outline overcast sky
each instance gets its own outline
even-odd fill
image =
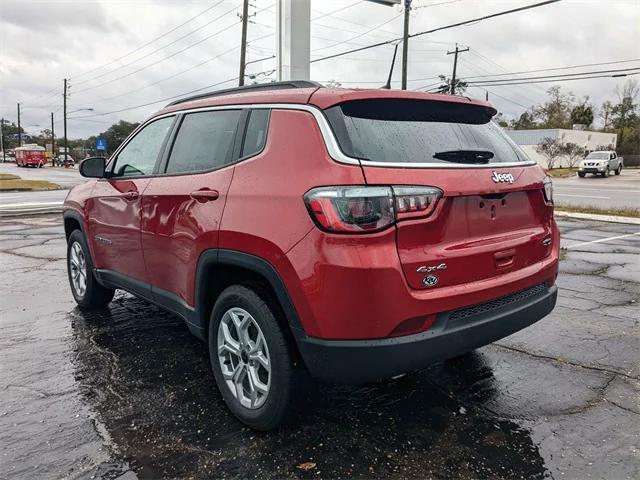
[[[241,0],[77,0],[0,0],[0,116],[16,121],[16,102],[23,104],[22,125],[32,134],[50,126],[50,112],[55,112],[57,133],[61,133],[62,78],[70,78],[69,112],[92,107],[93,112],[82,111],[70,114],[69,126],[69,137],[76,138],[99,133],[117,120],[140,121],[169,102],[164,99],[210,85],[212,90],[236,85],[238,72]],[[410,41],[409,88],[432,86],[439,74],[451,75],[452,57],[445,54],[457,43],[471,50],[460,55],[458,75],[465,77],[634,59],[640,58],[640,0],[565,0],[556,4],[427,35]],[[399,36],[402,30],[401,9],[354,0],[312,0],[311,57],[315,58]],[[335,79],[345,86],[377,87],[385,82],[394,47],[385,46],[342,57],[312,64],[310,77],[321,82]],[[415,0],[410,24],[412,33],[532,3],[538,0]],[[269,57],[275,53],[275,0],[251,0],[254,23],[249,25],[248,61]],[[527,106],[544,101],[546,89],[553,84],[490,87],[490,100],[508,117],[518,116]],[[579,97],[588,95],[597,106],[615,95],[615,86],[625,79],[606,78],[558,83]],[[640,67],[640,61],[582,68],[571,72]],[[275,66],[274,58],[247,65],[248,72],[270,72]],[[485,91],[476,87],[467,91],[469,95],[484,98]],[[398,60],[394,74],[394,86],[399,87],[400,65]],[[258,79],[274,78],[263,73]],[[148,102],[152,105],[130,109]]]

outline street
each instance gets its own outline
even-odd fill
[[[183,321],[121,291],[107,311],[88,313],[76,308],[67,285],[64,236],[60,215],[47,216],[0,219],[0,280],[3,290],[0,319],[3,334],[0,339],[2,404],[0,411],[0,454],[3,477],[12,478],[243,478],[382,477],[405,478],[597,478],[632,479],[640,476],[640,405],[640,325],[640,229],[636,226],[580,221],[560,221],[564,251],[558,281],[561,293],[555,312],[531,327],[469,355],[397,379],[359,387],[311,385],[292,423],[272,433],[257,433],[243,426],[230,414],[216,390],[205,346],[190,335]]]
[[[16,175],[27,180],[47,180],[57,184],[64,189],[69,189],[78,184],[83,183],[87,180],[79,174],[77,165],[72,168],[52,167],[48,164],[42,168],[23,168],[19,167],[14,163],[0,163],[0,173],[11,174]]]
[[[620,208],[633,208],[640,209],[640,169],[624,169],[619,177],[614,175],[606,178],[590,175],[580,179],[577,175],[566,178],[553,178],[555,202],[560,206],[596,207],[601,209]]]

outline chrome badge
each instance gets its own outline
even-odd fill
[[[418,267],[416,271],[419,273],[430,273],[434,271],[438,270],[442,271],[447,269],[447,265],[444,263],[440,263],[442,264],[429,266],[425,265]]]
[[[431,287],[435,286],[438,282],[438,277],[434,275],[428,275],[423,278],[422,283],[427,287]]]
[[[493,170],[491,179],[496,183],[510,183],[510,184],[514,182],[514,178],[512,174],[510,173],[499,173]]]

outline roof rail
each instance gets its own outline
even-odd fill
[[[323,86],[321,84],[313,81],[301,80],[294,80],[290,81],[275,82],[260,84],[243,86],[209,92],[183,98],[168,104],[165,108],[190,101],[219,96],[246,92],[261,91],[298,88],[318,88]]]

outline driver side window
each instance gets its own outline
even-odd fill
[[[174,120],[174,117],[166,117],[152,122],[139,131],[135,136],[119,153],[115,161],[112,177],[132,177],[152,174],[164,141]]]

